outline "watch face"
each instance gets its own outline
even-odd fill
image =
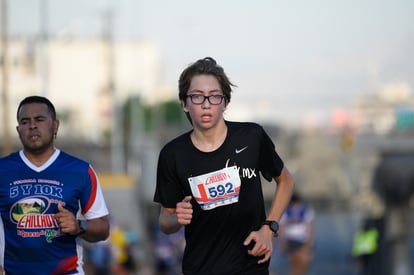
[[[278,223],[274,221],[272,221],[269,225],[271,229],[274,233],[277,233],[279,228]]]
[[[273,232],[275,236],[277,236],[279,228],[279,224],[275,221],[271,221],[267,220],[266,222],[265,220],[265,224],[269,226],[269,227]]]
[[[79,226],[81,230],[80,234],[85,233],[87,230],[87,225],[86,221],[82,220],[79,222]]]

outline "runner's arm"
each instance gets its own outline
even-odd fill
[[[186,225],[191,223],[192,215],[193,211],[191,203],[192,196],[186,196],[183,201],[176,203],[176,208],[167,208],[161,207],[161,210],[159,218],[159,223],[161,231],[167,234],[171,234],[176,232],[180,229],[182,225]]]
[[[277,186],[270,210],[266,220],[272,220],[279,221],[289,202],[293,191],[294,185],[294,181],[292,176],[287,168],[283,167],[280,175],[274,178],[277,184]]]
[[[166,234],[171,234],[176,232],[181,228],[181,224],[178,223],[177,214],[176,216],[175,208],[167,208],[161,207],[161,210],[159,218],[159,223],[161,231]]]

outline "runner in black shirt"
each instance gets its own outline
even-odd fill
[[[272,238],[277,235],[278,222],[290,199],[294,183],[291,175],[276,151],[273,143],[261,126],[255,123],[229,122],[224,119],[223,114],[231,98],[232,84],[226,76],[222,67],[218,65],[214,59],[207,57],[194,63],[184,70],[179,79],[179,96],[182,107],[193,126],[192,130],[172,140],[160,151],[157,173],[157,184],[154,200],[162,205],[159,221],[161,230],[167,234],[176,232],[185,225],[186,245],[182,268],[185,275],[221,274],[225,275],[240,274],[264,275],[269,273],[268,267],[272,250]],[[271,208],[266,216],[260,178],[260,174],[269,181],[276,180],[277,187]]]

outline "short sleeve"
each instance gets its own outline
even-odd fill
[[[260,145],[260,169],[262,174],[264,178],[270,182],[275,176],[279,176],[284,166],[284,164],[278,153],[276,152],[274,143],[273,142],[261,126]]]
[[[174,155],[170,153],[163,149],[160,153],[158,161],[157,170],[156,188],[153,201],[160,203],[163,207],[168,208],[175,208],[177,202],[181,201],[184,196],[184,192],[178,178],[176,171],[175,159]]]

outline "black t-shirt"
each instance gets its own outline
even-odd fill
[[[249,256],[243,242],[250,232],[260,228],[265,218],[264,202],[259,172],[270,182],[274,176],[279,176],[283,167],[283,162],[275,150],[274,144],[260,125],[254,123],[226,122],[228,128],[226,140],[218,149],[212,152],[202,152],[193,145],[190,138],[191,131],[181,135],[164,146],[159,155],[157,174],[157,184],[154,197],[154,201],[162,204],[166,208],[175,208],[177,202],[182,201],[185,195],[192,195],[193,217],[191,223],[185,227],[186,245],[183,262],[183,274],[226,274],[268,274],[268,262],[264,264],[257,264],[258,258]],[[221,180],[216,172],[227,167],[236,167],[241,183],[238,196],[238,202],[224,203],[204,211],[194,197],[200,197],[198,189],[207,190],[200,196],[209,201],[213,196],[224,195],[228,194],[227,184],[214,184],[191,187],[188,179],[197,176],[212,173],[209,182],[213,178]]]

